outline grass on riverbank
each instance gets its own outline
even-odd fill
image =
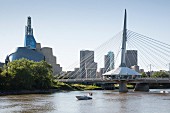
[[[61,82],[55,82],[54,84],[54,88],[60,90],[66,90],[71,91],[76,89],[71,86],[65,83]]]
[[[76,84],[68,84],[61,82],[55,81],[54,84],[54,88],[57,89],[62,90],[66,90],[70,91],[73,90],[71,91],[78,90],[94,90],[101,89],[101,87],[94,85],[90,85]]]
[[[94,90],[101,89],[101,87],[94,85],[89,85],[75,84],[71,84],[71,86],[77,88],[77,89],[86,90]]]

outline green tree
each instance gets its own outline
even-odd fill
[[[52,87],[53,83],[52,85],[53,78],[52,73],[52,67],[48,63],[44,61],[38,62],[31,61],[26,59],[21,59],[10,62],[2,69],[2,73],[0,75],[0,80],[1,84],[0,85],[4,87],[2,88],[13,89],[19,89],[17,90],[26,89],[46,89]]]
[[[152,77],[163,77],[164,78],[169,77],[169,74],[165,72],[161,71],[157,72],[154,72],[152,75]]]
[[[9,73],[8,75],[7,68],[8,67],[4,66],[0,75],[0,89],[6,90],[5,89],[7,90],[10,89],[10,84],[11,86],[10,82],[11,84],[12,77]]]
[[[35,62],[25,59],[18,59],[20,60],[16,60],[12,62],[8,63],[7,68],[7,70],[8,74],[12,76],[11,85],[12,88],[15,89],[32,89],[33,83],[34,83],[33,78],[31,73],[32,73],[30,69],[30,66],[37,62]]]
[[[144,71],[141,76],[142,77],[148,77]]]
[[[31,66],[31,69],[33,73],[32,73],[34,77],[33,77],[36,84],[35,87],[38,88],[42,89],[43,88],[50,88],[52,85],[53,78],[52,73],[52,66],[47,63],[48,62],[42,61],[41,62],[37,62],[37,63]]]

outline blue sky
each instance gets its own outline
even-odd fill
[[[3,62],[7,54],[10,54],[16,47],[23,46],[24,42],[25,28],[27,16],[32,16],[32,24],[34,31],[34,36],[37,42],[41,43],[43,47],[52,47],[54,55],[57,57],[57,61],[62,67],[66,68],[74,62],[79,60],[79,51],[83,49],[88,49],[92,50],[94,49],[112,37],[117,33],[122,30],[123,25],[123,21],[124,9],[127,8],[128,18],[127,16],[128,21],[127,25],[128,29],[136,32],[150,37],[163,42],[170,43],[170,1],[168,0],[0,0],[0,8],[1,6],[0,15],[1,15],[0,22],[0,43],[0,61]]]

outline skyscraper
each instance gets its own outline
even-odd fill
[[[98,64],[94,62],[94,51],[87,50],[83,50],[81,51],[80,52],[80,77],[83,78],[95,77],[96,75],[97,65]]]
[[[137,50],[127,50],[125,56],[126,66],[130,68],[132,68],[130,67],[138,64],[137,61],[138,61],[137,58]]]
[[[108,54],[104,56],[104,66],[105,72],[107,72],[113,69],[114,69],[114,53],[110,51],[109,53],[108,51]]]

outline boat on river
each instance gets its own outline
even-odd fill
[[[77,96],[75,97],[79,100],[88,100],[92,99],[91,95],[92,97],[92,93],[89,93],[88,96],[84,95],[85,96]]]
[[[92,99],[92,97],[84,95],[85,96],[77,96],[75,97],[79,100],[88,100]]]

